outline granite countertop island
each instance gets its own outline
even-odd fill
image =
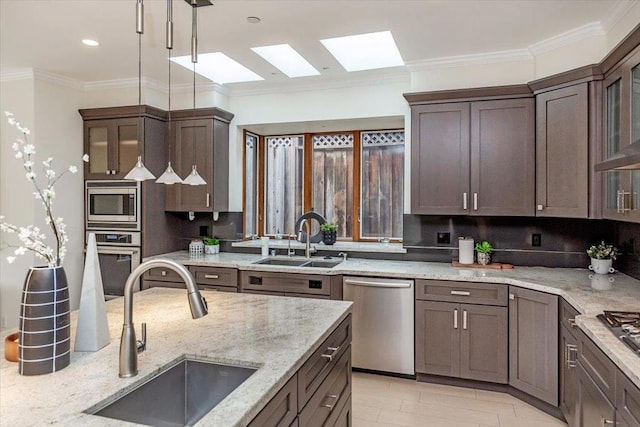
[[[229,253],[191,257],[187,251],[180,251],[158,256],[158,258],[168,258],[186,265],[195,265],[236,268],[240,270],[268,271],[313,274],[366,276],[499,283],[550,293],[560,296],[581,313],[576,319],[577,324],[583,332],[593,340],[631,380],[636,386],[640,387],[640,359],[595,316],[605,310],[640,311],[640,281],[623,274],[602,275],[592,274],[588,269],[533,267],[516,267],[511,270],[500,270],[452,267],[451,264],[427,262],[405,261],[389,261],[377,259],[348,259],[331,269],[323,268],[289,267],[278,265],[252,264],[262,258],[259,254]]]
[[[258,368],[251,376],[198,422],[196,426],[242,426],[251,421],[331,332],[352,311],[350,302],[202,291],[209,305],[209,314],[201,319],[192,320],[185,290],[154,288],[135,294],[133,318],[139,335],[141,322],[147,322],[147,350],[139,355],[137,376],[125,379],[118,378],[118,357],[120,334],[123,321],[123,298],[107,301],[107,310],[111,343],[97,352],[72,352],[70,366],[55,373],[37,376],[19,376],[17,362],[0,361],[0,403],[1,425],[26,426],[51,424],[92,426],[133,425],[125,422],[83,413],[100,402],[113,400],[148,379],[168,365],[186,356],[218,363]],[[75,311],[71,319],[73,338],[77,319]]]

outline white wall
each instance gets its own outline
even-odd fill
[[[54,169],[59,173],[73,163],[82,171],[82,121],[77,111],[81,103],[82,93],[80,89],[40,80],[32,77],[21,80],[2,82],[0,86],[0,106],[2,110],[12,111],[20,122],[31,130],[29,141],[36,146],[36,165],[48,157],[54,157]],[[33,185],[25,178],[21,160],[15,159],[11,146],[16,137],[21,137],[20,133],[7,123],[3,114],[1,126],[0,165],[0,212],[7,217],[7,221],[20,225],[36,224],[43,230],[49,230],[44,221],[44,213],[41,203],[33,198]],[[75,175],[69,174],[61,179],[56,185],[57,196],[54,205],[54,215],[65,219],[70,239],[67,256],[64,264],[70,288],[72,308],[77,308],[79,299],[83,264],[83,207],[82,172]],[[12,264],[7,264],[6,257],[13,254],[13,248],[4,245],[20,245],[17,236],[2,233],[0,249],[0,317],[6,318],[6,327],[13,328],[18,326],[18,311],[22,287],[28,268],[42,262],[30,255],[21,256]],[[47,234],[48,239],[53,240],[52,235]]]

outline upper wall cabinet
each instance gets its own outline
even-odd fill
[[[84,121],[84,153],[89,154],[89,162],[84,164],[84,179],[122,179],[135,166],[138,156],[142,156],[145,163],[145,146],[156,143],[157,138],[153,138],[153,142],[147,143],[146,139],[152,140],[152,136],[162,135],[158,143],[164,147],[164,111],[150,107],[127,106],[123,107],[84,109],[79,111]]]
[[[632,143],[640,143],[640,47],[636,47],[634,51],[627,56],[608,72],[604,81],[604,115],[603,158],[607,159]],[[635,222],[640,222],[640,170],[604,171],[603,197],[603,218]]]
[[[190,174],[194,165],[206,184],[201,186],[175,185],[167,187],[166,211],[187,212],[214,212],[229,211],[229,123],[233,117],[231,113],[215,108],[203,109],[177,111],[172,113],[171,130],[173,150],[171,154],[172,164],[177,174],[184,179]]]
[[[534,144],[534,103],[530,90],[525,86],[507,86],[507,87],[409,94],[404,94],[412,109],[412,185],[411,205],[413,214],[436,214],[445,215],[458,214],[508,216],[534,216],[535,175]],[[456,100],[465,102],[446,102]]]
[[[589,66],[531,82],[529,85],[536,94],[536,216],[552,217],[585,218],[598,216],[597,202],[599,191],[599,176],[590,171],[590,164],[596,161],[601,139],[601,100],[600,96],[602,75],[598,66]]]

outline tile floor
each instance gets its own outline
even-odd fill
[[[492,426],[505,427],[562,427],[566,424],[507,394],[495,392],[442,385],[423,383],[411,380],[354,372],[352,393],[353,427],[395,427],[399,426],[418,427],[486,427]]]

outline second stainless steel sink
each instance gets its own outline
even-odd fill
[[[171,365],[148,381],[106,406],[90,408],[87,413],[140,424],[155,426],[182,426],[193,425],[205,415],[255,372],[256,368],[225,365],[190,359],[185,359]]]
[[[329,260],[321,258],[314,259],[277,257],[269,257],[253,262],[253,264],[270,265],[274,265],[296,267],[326,268],[333,268],[342,262],[342,260]]]

